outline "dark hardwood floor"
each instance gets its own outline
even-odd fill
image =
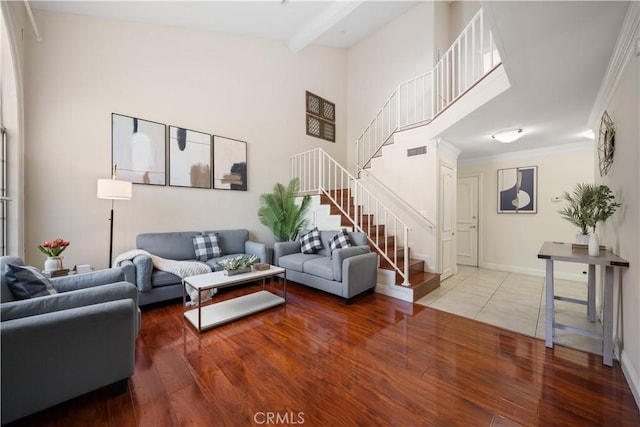
[[[436,310],[371,293],[346,306],[341,299],[290,282],[287,304],[199,334],[183,320],[180,301],[143,310],[142,327],[137,341],[136,370],[126,393],[114,397],[106,387],[21,420],[14,425],[61,426],[233,426],[256,425],[360,426],[536,426],[640,425],[640,414],[617,361],[612,369],[602,365],[602,357],[559,346],[546,350],[543,341]],[[255,290],[259,284],[220,292],[218,300]],[[281,294],[281,286],[276,284],[274,292]]]

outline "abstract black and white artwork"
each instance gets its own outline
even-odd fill
[[[214,189],[225,189],[243,191],[247,191],[247,155],[246,142],[236,140],[224,137],[214,136]]]
[[[165,155],[166,139],[166,126],[163,124],[137,118],[112,113],[112,161],[116,165],[119,179],[139,184],[166,185]]]
[[[530,166],[528,167],[523,167],[504,169],[499,169],[497,178],[498,188],[498,213],[537,213],[537,166]]]
[[[200,188],[211,188],[211,135],[174,126],[169,126],[169,185],[174,186]]]

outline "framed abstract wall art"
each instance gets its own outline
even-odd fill
[[[497,172],[498,213],[526,213],[533,214],[537,213],[537,166],[530,166],[517,168],[499,169]]]
[[[223,189],[243,191],[247,191],[247,147],[246,142],[218,136],[214,136],[214,157],[213,180],[215,189]]]
[[[123,180],[138,184],[166,185],[165,155],[166,139],[166,125],[138,118],[112,113],[112,164],[117,165],[118,177]]]
[[[197,188],[211,188],[211,178],[212,174],[211,161],[212,152],[211,147],[211,135],[174,126],[169,126],[169,185],[173,186]]]

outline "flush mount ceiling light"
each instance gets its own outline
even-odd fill
[[[515,141],[521,137],[523,130],[521,129],[510,129],[506,130],[502,130],[492,135],[492,138],[500,142],[505,143],[510,143]]]

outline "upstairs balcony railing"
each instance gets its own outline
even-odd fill
[[[413,126],[427,123],[435,118],[479,81],[497,67],[501,62],[492,34],[484,20],[482,8],[480,9],[431,71],[400,84],[391,95],[356,141],[356,165],[359,170],[370,165],[371,160],[390,139],[396,131]]]

